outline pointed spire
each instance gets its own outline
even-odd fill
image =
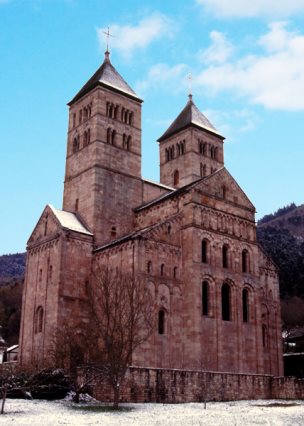
[[[166,139],[176,133],[190,126],[193,126],[201,128],[219,136],[222,138],[224,137],[222,136],[205,116],[203,113],[201,113],[193,101],[192,93],[188,93],[188,102],[184,108],[173,122],[165,132],[158,140],[158,143]]]
[[[71,105],[97,86],[100,85],[111,89],[140,102],[143,102],[136,94],[133,90],[123,78],[117,71],[112,64],[110,60],[110,53],[108,47],[104,54],[105,55],[104,60],[102,64],[91,78],[87,82],[71,101],[67,104]]]

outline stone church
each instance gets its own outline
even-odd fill
[[[153,294],[157,309],[156,328],[150,339],[137,349],[133,356],[135,366],[174,369],[194,369],[207,371],[282,376],[281,320],[280,312],[278,275],[276,267],[257,244],[254,206],[224,165],[224,138],[198,108],[190,95],[183,109],[167,130],[159,138],[160,184],[141,177],[141,109],[142,101],[113,66],[107,50],[102,65],[69,103],[69,116],[63,203],[61,210],[50,205],[46,206],[28,241],[20,342],[20,361],[22,365],[44,363],[50,354],[51,333],[65,324],[78,328],[86,322],[86,289],[92,277],[92,263],[97,261],[130,270],[142,278]]]

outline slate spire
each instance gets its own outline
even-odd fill
[[[76,95],[68,104],[70,106],[78,100],[97,86],[101,86],[106,87],[133,99],[142,102],[142,101],[128,84],[118,72],[112,64],[110,60],[110,52],[107,50],[105,53],[105,57],[103,63]]]
[[[169,127],[164,133],[158,140],[158,143],[166,139],[176,133],[190,126],[198,127],[220,136],[220,134],[212,124],[203,113],[201,113],[193,101],[193,97],[190,92],[188,96],[188,101],[185,107]]]

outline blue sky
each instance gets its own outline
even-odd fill
[[[148,1],[62,0],[0,0],[0,36],[1,70],[0,76],[1,178],[1,227],[0,254],[24,251],[27,240],[45,205],[49,202],[61,209],[65,158],[68,109],[66,105],[101,64],[105,47],[105,40],[102,30],[109,26],[113,36],[110,41],[111,60],[116,68],[144,100],[142,125],[143,161],[143,177],[159,180],[157,139],[181,110],[187,101],[188,85],[187,76],[191,71],[194,101],[225,137],[225,165],[256,206],[258,218],[292,202],[303,204],[304,64],[304,0],[290,0],[286,2],[275,0],[161,0]]]

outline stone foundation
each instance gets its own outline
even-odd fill
[[[258,399],[304,399],[304,380],[288,377],[276,377],[264,375],[255,375],[179,370],[144,368],[130,367],[127,372],[121,391],[120,402],[142,402],[176,403],[193,402],[214,401]],[[112,390],[105,380],[99,379],[89,385],[92,396],[99,400],[106,402],[112,401]],[[78,368],[78,383],[83,383],[85,379],[84,374],[84,369]]]

